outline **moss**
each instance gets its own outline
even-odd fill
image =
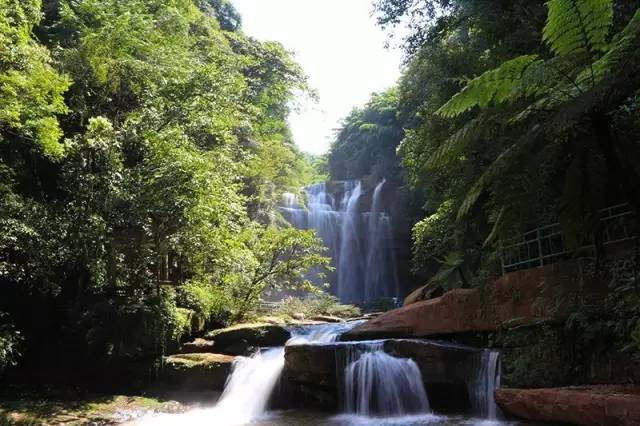
[[[178,412],[183,411],[187,408],[174,401],[163,401],[151,398],[132,396],[100,396],[89,399],[73,400],[49,398],[49,395],[23,395],[15,399],[0,400],[0,425],[23,426],[55,424],[63,424],[67,426],[84,425],[93,423],[104,424],[114,424],[129,420],[141,413],[160,412]]]

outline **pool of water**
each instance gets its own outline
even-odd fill
[[[126,424],[128,426],[214,426],[240,426],[245,425],[262,426],[400,426],[440,425],[447,426],[473,426],[524,425],[524,423],[516,422],[491,421],[484,419],[477,419],[461,416],[446,416],[430,414],[389,418],[365,417],[353,415],[336,415],[332,416],[325,413],[294,411],[272,412],[248,422],[244,422],[238,418],[229,418],[221,417],[219,412],[214,409],[200,409],[181,414],[164,415],[150,415]]]

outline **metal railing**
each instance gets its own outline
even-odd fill
[[[565,248],[561,228],[559,222],[554,224],[542,226],[523,234],[516,243],[501,247],[500,252],[502,270],[503,274],[514,271],[547,265],[566,258],[570,251]],[[635,239],[637,234],[633,219],[634,213],[628,204],[619,204],[601,210],[602,232],[603,243],[607,245],[619,243]]]

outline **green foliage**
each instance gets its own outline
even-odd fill
[[[607,50],[607,37],[613,22],[613,2],[597,0],[552,0],[547,3],[549,10],[548,20],[543,32],[543,39],[556,55],[567,55],[586,52],[595,53]]]
[[[1,144],[12,143],[23,143],[33,145],[45,155],[52,158],[58,158],[63,154],[62,146],[59,142],[62,133],[57,120],[57,115],[67,112],[63,96],[71,82],[53,68],[49,51],[31,38],[32,29],[40,22],[40,0],[3,0],[0,4],[0,78],[0,130],[2,130]]]
[[[20,355],[19,348],[22,339],[21,335],[7,320],[7,314],[0,312],[0,377],[7,367],[15,366]]]
[[[316,278],[324,278],[324,270],[329,269],[330,259],[324,256],[326,248],[313,231],[307,231],[290,228],[278,229],[269,227],[250,229],[243,233],[244,246],[248,256],[243,264],[239,264],[234,272],[225,278],[224,290],[230,294],[234,321],[240,321],[251,311],[256,309],[262,295],[269,295],[282,291],[301,291],[313,294],[321,290],[310,281],[309,271],[317,269]]]
[[[456,276],[460,264],[474,277],[498,272],[495,260],[499,243],[540,224],[561,220],[568,248],[592,243],[598,232],[598,210],[623,199],[638,208],[639,192],[628,183],[638,179],[637,150],[630,121],[624,129],[611,118],[631,104],[640,84],[631,70],[639,67],[631,48],[638,45],[638,2],[575,0],[521,2],[462,0],[442,2],[435,0],[378,1],[376,6],[380,23],[392,26],[407,20],[423,23],[412,27],[407,41],[409,60],[399,85],[399,115],[406,131],[398,150],[412,185],[425,193],[425,219],[414,228],[414,255],[416,268],[438,278]],[[453,214],[433,224],[444,204]],[[447,241],[446,247],[438,247],[442,240]]]
[[[230,317],[229,302],[227,295],[219,286],[212,285],[210,282],[189,280],[177,290],[177,301],[180,306],[190,309],[195,312],[203,315],[207,318],[223,323]]]
[[[344,121],[335,138],[328,157],[328,166],[332,180],[359,179],[371,175],[376,181],[383,178],[401,180],[401,173],[396,156],[396,149],[403,137],[403,129],[398,117],[399,97],[397,89],[391,89],[385,92],[374,95],[364,107],[354,109]]]
[[[309,159],[294,147],[286,121],[294,94],[308,90],[304,73],[281,44],[259,42],[240,32],[240,16],[228,0],[104,0],[0,1],[0,213],[0,308],[11,313],[26,338],[26,345],[37,345],[49,332],[61,335],[51,353],[67,353],[62,346],[73,342],[79,348],[68,362],[81,366],[89,358],[96,365],[118,365],[136,360],[151,363],[191,330],[192,319],[202,315],[213,321],[227,321],[232,314],[241,316],[257,304],[265,291],[285,287],[308,287],[305,270],[328,264],[314,235],[267,227],[278,219],[276,205],[283,192],[300,188],[317,174]],[[37,327],[42,315],[16,316],[37,301],[47,308],[47,328]],[[46,21],[40,22],[42,5]]]

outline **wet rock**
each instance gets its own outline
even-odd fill
[[[290,332],[282,326],[271,324],[244,324],[223,329],[212,331],[206,334],[207,340],[213,340],[215,352],[234,355],[249,355],[254,352],[257,348],[283,346],[291,336]]]
[[[214,342],[211,340],[209,340],[198,338],[193,341],[188,343],[183,344],[181,349],[181,353],[185,354],[196,353],[215,353],[214,346]]]
[[[167,384],[181,389],[190,391],[197,390],[222,390],[229,374],[235,357],[220,354],[200,353],[182,354],[170,356],[164,359],[165,364],[161,375],[162,381]]]
[[[411,340],[392,340],[384,342],[384,352],[400,358],[410,358],[414,360],[421,372],[423,381],[427,389],[437,390],[438,394],[447,396],[439,401],[436,397],[432,402],[432,408],[437,409],[441,412],[447,411],[468,412],[470,408],[470,401],[468,393],[468,382],[475,374],[477,367],[477,360],[481,353],[480,349],[463,346],[448,345],[435,342]],[[343,370],[354,349],[363,344],[355,343],[345,344],[336,343],[319,345],[290,345],[285,348],[285,366],[284,377],[300,389],[315,389],[320,396],[339,394]],[[308,406],[325,408],[330,399],[323,397],[321,401],[310,401]]]
[[[327,323],[338,323],[343,322],[345,321],[341,318],[332,316],[320,315],[316,315],[318,316],[314,316],[310,317],[310,320],[315,321]]]
[[[526,420],[567,423],[581,425],[640,425],[640,386],[634,385],[602,385],[597,386],[562,388],[532,389],[501,389],[496,392],[496,401],[505,412]]]
[[[344,334],[341,340],[360,340],[401,337],[428,337],[473,332],[487,332],[494,331],[503,326],[517,326],[531,324],[547,319],[560,316],[572,309],[571,287],[570,283],[563,281],[569,271],[562,270],[567,265],[555,264],[549,266],[506,274],[483,288],[452,290],[437,298],[410,304],[383,314]]]
[[[322,387],[336,388],[336,357],[334,345],[290,345],[285,348],[285,375],[296,383],[307,384]]]

